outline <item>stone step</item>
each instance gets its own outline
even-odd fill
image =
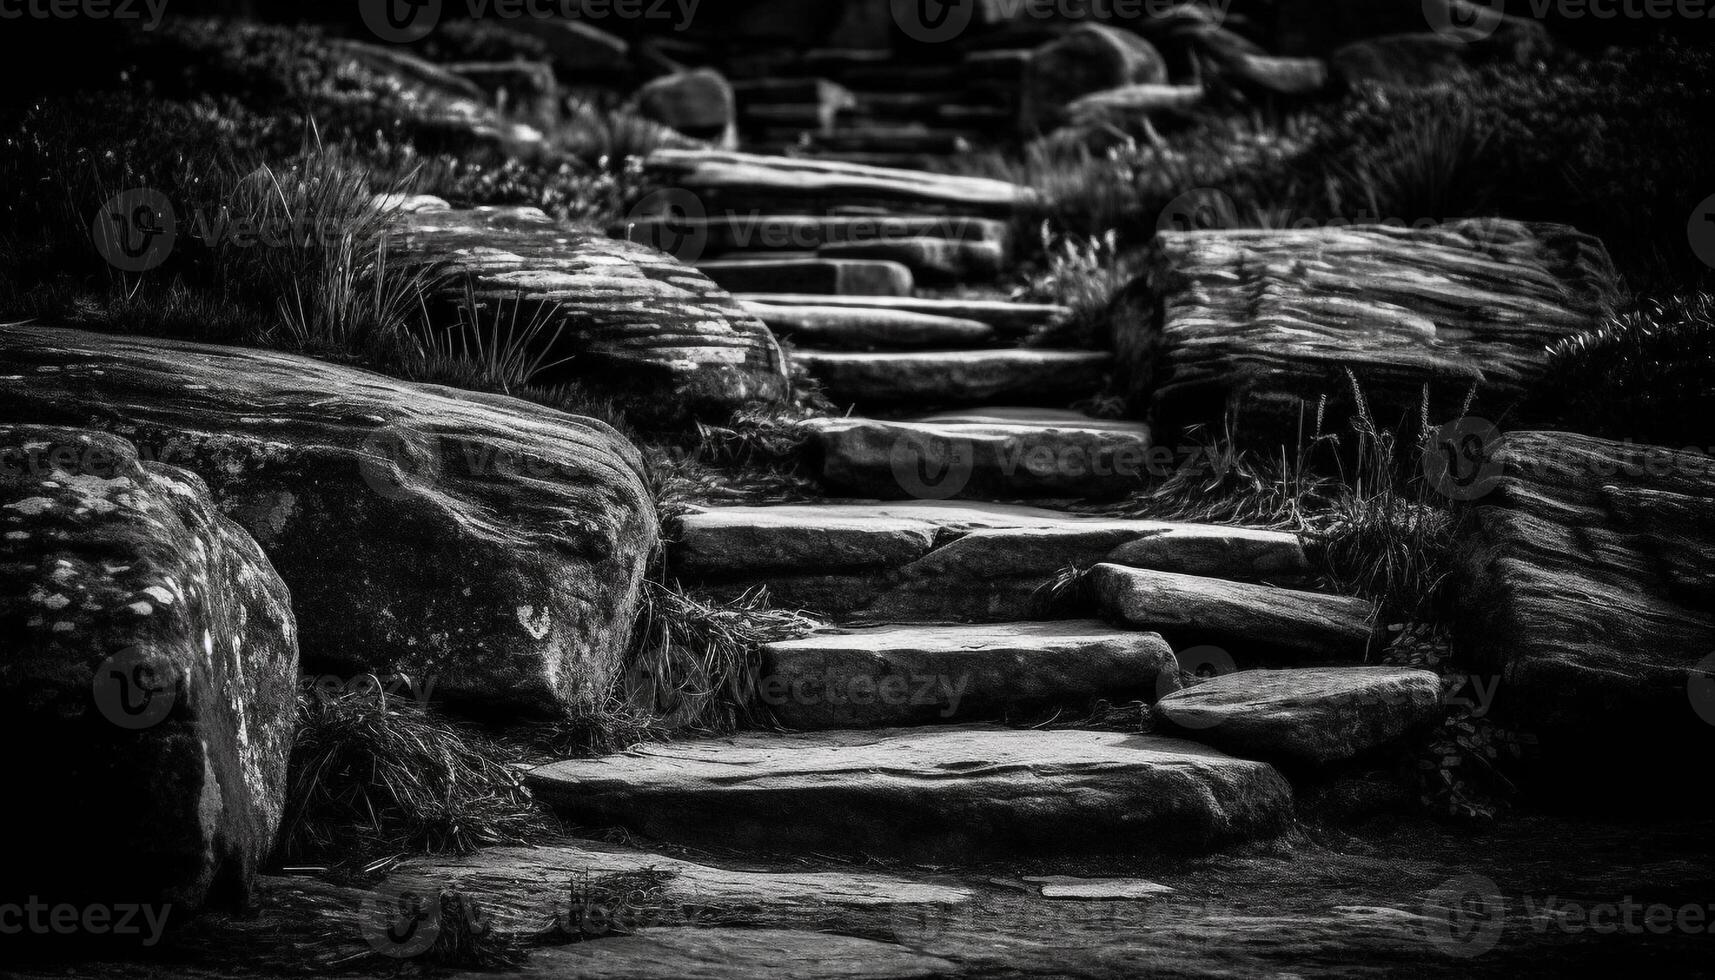
[[[1096,419],[1070,410],[1002,407],[888,420],[855,417],[819,420],[809,426],[821,451],[823,482],[836,490],[883,498],[913,497],[999,499],[1034,496],[1088,497],[1115,496],[1143,486],[1153,469],[1165,472],[1173,463],[1171,457],[1152,459],[1150,431],[1145,423]]]
[[[1156,706],[1154,716],[1164,727],[1238,755],[1294,766],[1322,766],[1367,754],[1434,720],[1443,708],[1439,675],[1427,670],[1386,666],[1340,666],[1275,670],[1245,670],[1219,676],[1167,695]]]
[[[918,297],[832,298],[814,295],[771,294],[747,295],[741,292],[735,297],[741,301],[788,305],[836,306],[895,310],[973,320],[991,324],[1004,335],[1011,337],[1022,336],[1030,331],[1062,320],[1071,313],[1066,307],[1046,304],[1016,303],[1002,300],[922,298]]]
[[[772,259],[733,258],[708,260],[697,263],[697,269],[723,288],[733,292],[753,292],[788,291],[850,296],[909,296],[915,286],[911,269],[896,262],[849,259],[795,258]]]
[[[611,235],[675,252],[681,243],[692,239],[711,252],[744,251],[759,252],[815,250],[824,246],[873,241],[936,239],[997,246],[1004,251],[1011,249],[1011,228],[1003,221],[960,216],[891,214],[866,215],[756,214],[744,213],[692,218],[679,215],[660,215],[638,218],[610,227]]]
[[[504,974],[519,980],[578,978],[582,980],[655,980],[662,977],[683,980],[917,980],[958,975],[962,970],[953,962],[897,943],[830,933],[814,929],[738,928],[723,925],[714,927],[670,926],[617,934],[594,941],[535,947],[522,967]],[[490,980],[498,974],[487,970],[447,975],[453,980]]]
[[[617,825],[660,840],[771,852],[837,852],[940,863],[983,858],[1083,854],[1178,854],[1276,834],[1289,822],[1293,793],[1283,778],[1266,763],[1236,759],[1195,743],[1153,736],[1091,731],[1041,731],[974,726],[748,735],[641,746],[623,754],[550,763],[530,771],[525,778],[537,797],[583,826]]]
[[[1113,360],[1107,352],[1031,348],[1025,349],[901,352],[835,352],[797,351],[791,356],[822,383],[835,404],[872,406],[905,404],[915,406],[960,405],[1008,400],[1022,404],[1064,404],[1101,391]],[[709,273],[719,283],[720,275]]]
[[[1216,644],[1243,666],[1267,666],[1287,662],[1362,662],[1373,639],[1376,608],[1367,600],[1106,563],[1093,566],[1085,580],[1105,618],[1136,628],[1160,630],[1178,649],[1195,644]]]
[[[937,130],[919,126],[891,126],[872,124],[841,126],[833,132],[813,138],[810,144],[816,150],[947,155],[970,151],[972,134],[957,130]]]
[[[831,631],[763,646],[758,696],[786,728],[805,730],[944,724],[994,720],[1056,708],[1084,709],[1097,699],[1155,701],[1163,684],[1170,691],[1178,687],[1176,658],[1159,634],[1119,629],[1091,619],[952,626],[897,626]]]
[[[1000,336],[993,326],[978,321],[895,310],[811,305],[775,305],[742,301],[742,306],[778,335],[787,337],[798,345],[819,348],[869,349],[873,348],[980,347],[994,342]]]
[[[1035,190],[996,179],[956,176],[787,157],[775,157],[711,150],[665,150],[654,151],[645,159],[644,170],[664,184],[743,199],[747,197],[773,202],[786,198],[898,201],[988,213],[1006,213],[1036,200]]]
[[[998,243],[961,241],[932,237],[906,237],[823,245],[817,255],[832,259],[889,261],[897,262],[909,268],[918,282],[928,286],[950,286],[970,283],[991,282],[1000,275],[1006,262],[1006,253]]]
[[[1310,570],[1298,537],[1287,532],[1155,521],[1088,518],[1032,507],[924,500],[908,502],[716,508],[684,516],[671,556],[675,576],[720,594],[734,594],[766,584],[778,605],[809,608],[831,616],[870,621],[1013,621],[1033,617],[1046,600],[1048,586],[1064,568],[1110,562],[1230,579],[1296,581]]]
[[[738,124],[747,129],[761,128],[774,129],[784,128],[819,133],[833,132],[840,113],[844,107],[841,103],[750,103],[740,105],[737,112]]]

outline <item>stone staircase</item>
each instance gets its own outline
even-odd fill
[[[1435,674],[1361,666],[1372,645],[1376,610],[1366,601],[1318,592],[1298,536],[1283,531],[1089,516],[1001,501],[1036,498],[1051,502],[1125,494],[1163,463],[1144,422],[1095,418],[1068,408],[1109,388],[1110,352],[1030,346],[1030,336],[1067,314],[1058,307],[1009,303],[995,284],[1013,249],[1006,217],[1031,197],[1024,187],[853,163],[720,152],[662,151],[645,164],[656,182],[691,194],[706,213],[642,215],[624,233],[643,242],[697,240],[693,263],[792,347],[790,358],[848,415],[807,422],[831,498],[814,504],[714,507],[684,516],[669,562],[682,584],[729,597],[766,586],[777,605],[808,609],[839,625],[762,649],[754,693],[782,729],[684,741],[538,767],[528,777],[539,796],[583,826],[616,825],[678,843],[817,853],[840,852],[928,862],[1204,849],[1277,834],[1293,820],[1293,780],[1365,755],[1432,719],[1440,698]],[[1098,702],[1151,704],[1149,733],[1008,727],[1083,716]],[[930,103],[902,84],[871,104],[925,114]],[[827,95],[827,86],[770,82],[755,91]],[[1199,673],[1220,679],[1184,688]]]

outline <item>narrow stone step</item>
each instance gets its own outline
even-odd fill
[[[654,151],[645,159],[645,171],[667,185],[772,201],[784,198],[891,200],[990,212],[1009,212],[1036,199],[1033,189],[999,180],[892,169],[790,157],[772,157],[712,150],[665,150]]]
[[[965,216],[892,214],[854,215],[741,213],[692,218],[679,215],[658,215],[633,219],[610,227],[610,234],[660,248],[677,246],[688,239],[697,240],[712,252],[744,250],[759,252],[813,250],[826,246],[868,241],[924,238],[995,244],[1004,252],[1011,247],[1011,230],[1006,222]]]
[[[1389,666],[1344,666],[1274,670],[1248,670],[1222,675],[1168,695],[1156,707],[1155,716],[1168,727],[1242,757],[1264,759],[1285,765],[1316,766],[1344,761],[1368,753],[1432,721],[1442,708],[1440,677],[1431,671]]]
[[[823,384],[829,397],[841,405],[957,405],[1010,400],[1021,404],[1070,402],[1100,391],[1113,359],[1104,351],[1024,349],[907,352],[837,352],[797,351],[792,356]]]
[[[1087,582],[1104,615],[1134,628],[1160,630],[1178,649],[1191,643],[1220,645],[1242,665],[1271,665],[1281,660],[1362,662],[1372,639],[1375,607],[1365,600],[1115,564],[1098,564],[1088,572]]]
[[[1032,507],[922,500],[898,503],[828,504],[717,508],[684,516],[672,556],[674,573],[685,581],[724,595],[767,585],[778,605],[806,607],[832,616],[871,621],[1014,621],[1035,616],[1056,576],[1069,566],[1086,567],[1103,562],[1135,562],[1172,571],[1234,579],[1297,580],[1309,567],[1297,536],[1285,532],[1156,521],[1085,518]]]
[[[530,978],[596,980],[655,980],[668,977],[683,980],[915,980],[956,975],[961,971],[953,962],[895,943],[804,929],[669,926],[556,946],[534,947],[523,966],[505,974],[525,980]],[[450,975],[453,980],[491,980],[496,974],[488,970]]]
[[[909,296],[915,287],[911,269],[896,262],[849,259],[800,258],[774,259],[734,258],[701,261],[696,265],[699,271],[728,291],[764,293],[772,291],[852,296]]]
[[[741,301],[791,305],[843,306],[896,310],[973,320],[991,324],[1004,335],[1015,338],[1033,329],[1057,322],[1070,315],[1069,308],[1047,304],[1016,303],[1002,300],[967,299],[939,299],[912,297],[833,298],[814,295],[773,294],[747,295],[741,292],[735,297]]]
[[[917,281],[927,286],[948,286],[968,283],[991,282],[999,276],[1005,263],[1006,253],[999,244],[992,242],[970,242],[931,237],[892,238],[824,245],[817,251],[820,256],[835,259],[895,261],[911,269]]]
[[[841,852],[939,863],[1016,855],[1180,853],[1276,834],[1288,821],[1293,797],[1285,780],[1268,764],[1236,759],[1195,743],[1153,736],[1091,731],[1030,731],[971,725],[946,728],[747,735],[642,746],[620,755],[551,763],[528,772],[527,780],[537,797],[584,826],[619,825],[656,839],[776,852]]]
[[[821,451],[823,482],[835,489],[878,498],[947,498],[1002,499],[1033,496],[1097,497],[1118,495],[1142,486],[1153,473],[1167,474],[1175,463],[1170,454],[1151,454],[1150,430],[1145,423],[1095,419],[1070,410],[1031,408],[992,408],[895,420],[842,418],[813,421],[809,426]]]
[[[1154,701],[1163,682],[1177,687],[1177,661],[1160,634],[1118,629],[1093,619],[952,626],[896,626],[826,632],[764,646],[757,691],[782,725],[801,730],[945,724],[993,720],[1055,708],[1083,709],[1097,699]]]
[[[820,348],[865,349],[880,348],[904,349],[915,348],[978,347],[993,343],[999,335],[993,326],[974,320],[937,316],[899,310],[811,305],[775,305],[743,301],[742,306],[778,335],[788,337],[797,345]]]

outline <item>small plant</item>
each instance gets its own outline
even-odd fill
[[[449,328],[436,327],[424,316],[414,331],[416,358],[420,360],[415,372],[442,378],[456,378],[460,386],[512,394],[529,387],[538,375],[571,361],[570,356],[550,360],[566,327],[557,303],[534,303],[530,317],[521,320],[521,311],[532,305],[521,292],[513,297],[477,297],[473,283],[467,278],[456,308],[456,320]]]
[[[1014,299],[1053,303],[1066,306],[1071,311],[1065,322],[1052,324],[1031,337],[1032,345],[1100,349],[1112,345],[1107,333],[1107,313],[1116,295],[1137,273],[1136,263],[1121,254],[1116,230],[1091,238],[1072,235],[1055,235],[1046,221],[1040,228],[1042,259],[1041,269],[1014,293]]]

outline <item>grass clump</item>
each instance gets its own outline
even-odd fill
[[[328,690],[308,683],[301,692],[298,709],[298,731],[291,758],[280,846],[281,859],[292,865],[325,861],[343,864],[366,857],[399,853],[467,853],[481,846],[530,843],[547,831],[547,820],[497,746],[474,731],[435,714],[404,684],[407,696],[389,693],[385,683],[371,676],[373,683]]]

